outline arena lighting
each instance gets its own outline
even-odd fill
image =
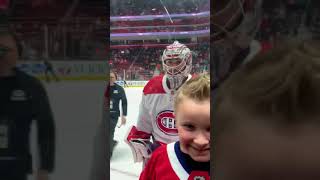
[[[172,36],[176,38],[180,38],[197,37],[203,37],[210,36],[210,30],[199,30],[197,31],[191,31],[171,32],[158,32],[138,33],[111,33],[110,36],[110,40],[143,40],[159,38],[160,39],[167,39]]]
[[[136,21],[145,20],[162,19],[168,19],[168,16],[166,15],[145,15],[143,16],[116,16],[110,17],[110,21],[113,22],[126,20],[127,21]],[[198,17],[210,17],[210,13],[209,11],[205,11],[205,12],[196,13],[188,14],[170,14],[171,18],[180,18],[185,17],[183,18],[193,17],[191,18]]]
[[[137,48],[164,48],[170,44],[132,44],[130,45],[110,45],[110,49],[120,49]],[[188,45],[186,46],[190,47],[198,46],[204,43],[187,43],[184,45]]]

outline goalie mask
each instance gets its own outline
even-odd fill
[[[213,62],[211,63],[215,79],[214,80],[214,84],[218,83],[226,78],[244,59],[248,53],[250,44],[252,41],[257,30],[258,30],[260,18],[262,2],[261,0],[214,0],[212,4],[215,4],[213,12],[213,50],[212,48],[213,56]]]
[[[174,43],[166,47],[161,58],[163,67],[164,70],[166,75],[169,82],[170,89],[175,89],[179,88],[182,84],[185,78],[190,74],[192,66],[192,54],[189,48],[188,48],[183,44],[182,44],[177,41],[174,42]]]

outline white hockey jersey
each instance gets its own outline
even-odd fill
[[[155,140],[161,143],[167,144],[173,142],[178,141],[178,137],[174,114],[173,113],[174,99],[174,95],[172,91],[168,87],[166,83],[166,75],[161,75],[153,78],[147,83],[143,90],[143,94],[142,99],[140,104],[139,113],[137,124],[137,130],[145,132],[152,135]],[[193,76],[189,75],[188,80]]]

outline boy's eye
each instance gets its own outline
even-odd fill
[[[190,124],[184,124],[186,125],[182,125],[188,130],[193,130],[194,128],[194,126]]]

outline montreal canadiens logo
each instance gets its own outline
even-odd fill
[[[187,179],[190,180],[210,180],[210,176],[209,176],[208,172],[204,171],[192,171],[190,174],[189,178]]]
[[[173,115],[173,111],[172,111],[167,110],[163,111],[158,114],[156,119],[158,128],[163,132],[166,134],[171,135],[177,135],[178,132],[176,127],[174,113]]]

